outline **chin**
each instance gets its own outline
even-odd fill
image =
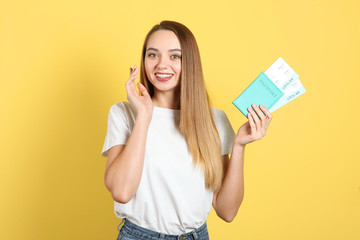
[[[169,91],[173,91],[179,87],[179,85],[168,83],[159,83],[153,84],[152,82],[152,84],[156,90],[163,92]]]

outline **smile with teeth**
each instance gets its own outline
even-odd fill
[[[158,81],[165,82],[170,81],[168,80],[172,79],[172,76],[175,74],[165,73],[155,73],[155,77]]]
[[[161,74],[157,73],[155,74],[157,77],[164,78],[170,77],[173,75],[171,74]]]

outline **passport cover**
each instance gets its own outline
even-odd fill
[[[285,94],[268,78],[268,76],[262,72],[241,94],[241,95],[234,100],[233,103],[244,115],[246,118],[248,113],[247,107],[251,107],[254,102],[257,106],[262,105],[269,109]]]

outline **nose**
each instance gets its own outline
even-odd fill
[[[168,62],[166,58],[166,57],[161,56],[160,58],[159,56],[158,67],[160,69],[166,69],[168,66]]]

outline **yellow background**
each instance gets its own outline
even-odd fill
[[[129,67],[140,62],[140,52],[145,35],[153,25],[165,19],[179,21],[189,27],[196,37],[200,49],[206,82],[215,107],[223,109],[227,114],[235,131],[247,120],[231,103],[262,71],[267,69],[279,56],[283,57],[298,74],[308,92],[273,113],[274,118],[264,138],[247,146],[245,161],[245,198],[234,221],[229,224],[218,218],[213,209],[208,219],[209,234],[212,240],[234,239],[251,240],[360,239],[360,174],[359,151],[360,29],[359,0],[243,1],[228,0],[216,1],[103,1],[79,0],[45,1],[0,1],[0,108],[1,153],[0,172],[0,239],[116,239],[119,221],[113,213],[113,202],[103,183],[103,177],[106,159],[100,156],[106,133],[108,112],[111,105],[126,98],[125,84]]]

